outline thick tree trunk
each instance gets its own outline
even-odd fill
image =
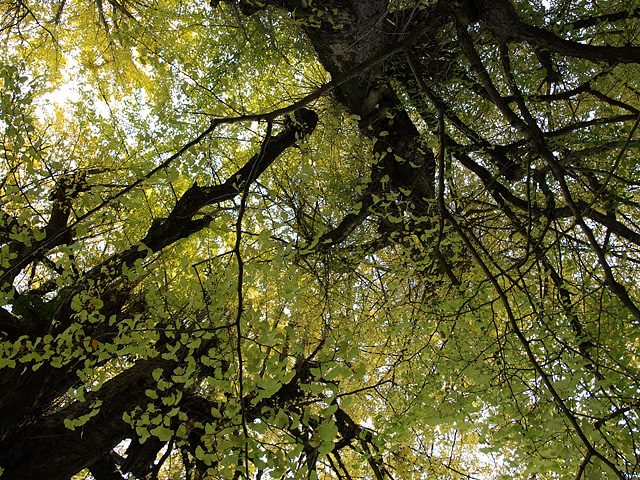
[[[380,157],[377,167],[390,175],[392,188],[404,187],[412,191],[412,199],[419,204],[434,196],[435,159],[429,150],[420,147],[420,134],[401,104],[386,78],[389,62],[375,65],[369,70],[340,85],[335,96],[354,114],[360,116],[360,127],[363,133],[376,139],[374,150]],[[412,32],[416,24],[411,20],[406,19],[404,24],[392,25],[388,19],[387,0],[365,2],[351,2],[352,8],[340,8],[342,2],[324,2],[322,7],[330,11],[336,8],[340,13],[333,23],[324,22],[318,27],[306,27],[307,34],[318,55],[319,60],[335,80],[346,75],[359,64],[380,55]],[[343,27],[338,30],[334,26],[338,21]],[[398,15],[395,20],[404,20]]]
[[[0,396],[2,435],[0,439],[0,464],[4,469],[3,479],[33,478],[66,479],[82,469],[94,465],[97,472],[110,475],[111,468],[107,456],[113,447],[132,434],[131,427],[122,420],[122,414],[148,402],[144,390],[155,387],[151,372],[161,364],[170,369],[169,362],[153,359],[140,361],[105,384],[100,391],[88,396],[86,402],[73,404],[52,414],[46,412],[54,400],[78,382],[74,372],[77,362],[56,368],[44,364],[35,372],[28,368],[18,375],[16,370],[5,371],[0,379],[3,390]],[[421,149],[418,131],[385,78],[388,64],[381,63],[338,86],[336,96],[352,113],[359,116],[362,133],[374,138],[377,158],[371,166],[379,177],[388,173],[392,188],[407,187],[416,205],[423,205],[425,199],[433,198],[435,163],[433,155],[426,149]],[[148,251],[136,247],[120,253],[84,276],[104,285],[118,285],[118,276],[106,278],[102,270],[121,272],[123,264],[131,265],[137,260],[201,229],[211,220],[193,220],[203,206],[233,198],[245,182],[252,182],[300,135],[308,134],[315,126],[318,117],[312,112],[304,110],[298,113],[300,122],[271,139],[266,149],[251,160],[228,181],[216,186],[193,186],[184,193],[167,219],[154,223],[142,240]],[[411,32],[415,25],[412,21],[398,26],[399,30],[390,31],[387,16],[387,0],[344,2],[331,1],[323,2],[322,8],[336,12],[334,22],[344,25],[340,30],[328,22],[305,28],[322,64],[335,79],[348,75],[356,66],[381,54]],[[56,300],[59,304],[46,323],[54,336],[67,328],[74,317],[69,305],[73,295],[84,288],[82,282],[60,293]],[[94,399],[102,402],[98,413],[72,432],[64,425],[64,420],[87,414]],[[8,335],[19,336],[19,323],[7,313],[4,318]],[[112,313],[118,313],[129,297],[125,295],[104,306]],[[309,9],[305,2],[280,4],[301,14]],[[55,228],[64,229],[66,224]]]
[[[138,361],[131,367],[111,380],[96,394],[87,395],[87,402],[76,402],[52,414],[48,413],[69,389],[80,383],[76,373],[94,353],[88,351],[85,357],[68,359],[68,363],[55,367],[46,362],[34,371],[27,362],[23,371],[20,367],[0,369],[0,465],[4,470],[2,478],[15,479],[35,478],[64,479],[97,462],[132,431],[122,420],[122,414],[148,402],[145,390],[155,385],[150,373],[161,360]],[[101,292],[105,322],[84,326],[87,337],[100,338],[101,343],[109,342],[117,333],[117,320],[122,319],[124,304],[133,307],[129,291],[123,291],[122,264],[131,266],[134,262],[204,228],[211,220],[192,220],[203,206],[232,199],[242,191],[243,186],[256,180],[281,154],[301,137],[312,132],[317,122],[317,115],[309,110],[296,111],[296,120],[266,143],[263,149],[225,182],[219,185],[203,186],[194,185],[184,193],[167,219],[153,224],[142,240],[148,248],[143,250],[137,246],[117,254],[102,264],[95,267],[74,285],[62,291],[54,301],[58,307],[48,312],[49,331],[40,334],[48,333],[54,338],[65,331],[76,319],[71,303],[74,295],[87,288],[88,278],[95,284],[104,286]],[[99,413],[82,426],[71,432],[63,422],[86,414],[92,400],[102,401]],[[4,334],[16,335],[21,323],[6,311],[1,319],[8,328]],[[116,322],[106,322],[115,314]],[[24,349],[31,348],[30,344],[24,343]]]
[[[335,91],[335,96],[351,113],[360,117],[359,125],[363,134],[376,139],[374,151],[378,158],[372,168],[381,170],[391,178],[390,186],[395,189],[404,188],[411,191],[411,199],[415,205],[422,205],[424,214],[424,200],[434,198],[435,158],[429,149],[421,148],[420,134],[389,83],[388,70],[394,59],[375,63],[371,68],[340,84]],[[387,0],[354,1],[348,2],[326,0],[320,3],[314,2],[312,6],[326,12],[320,24],[311,23],[305,27],[305,31],[318,56],[321,63],[336,82],[348,75],[363,63],[379,57],[414,33],[419,20],[434,27],[424,28],[425,32],[436,29],[441,25],[446,13],[439,7],[421,13],[419,18],[404,12],[398,12],[389,17]],[[275,1],[269,3],[294,11],[298,18],[311,17],[314,13],[309,1],[301,0]],[[257,10],[251,0],[244,0],[239,3],[246,14]],[[402,59],[403,49],[399,48],[398,54]]]
[[[77,402],[59,412],[31,421],[27,421],[18,428],[12,429],[0,442],[0,464],[5,468],[2,479],[29,479],[44,478],[52,480],[66,480],[79,471],[97,461],[131,433],[131,427],[122,420],[123,412],[131,411],[138,405],[145,407],[145,390],[155,388],[157,384],[151,375],[155,368],[173,369],[175,362],[164,360],[160,356],[150,360],[138,361],[135,365],[109,381],[97,392],[86,396],[86,402]],[[77,418],[90,412],[92,404],[95,400],[102,400],[99,412],[86,423],[72,431],[65,426],[64,420]]]

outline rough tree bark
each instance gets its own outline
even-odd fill
[[[78,471],[98,461],[130,432],[130,427],[122,421],[122,414],[143,401],[145,388],[152,380],[151,371],[164,362],[159,358],[140,362],[108,382],[92,399],[102,401],[100,413],[81,429],[71,432],[64,425],[64,419],[86,414],[88,403],[75,403],[51,415],[47,414],[55,400],[80,382],[74,372],[85,359],[73,360],[64,365],[55,367],[46,363],[36,370],[3,369],[0,376],[0,464],[4,469],[3,478],[68,478]],[[39,319],[48,313],[39,323],[38,335],[50,334],[54,337],[67,329],[74,321],[74,312],[70,304],[74,294],[85,289],[89,280],[102,286],[105,318],[120,319],[146,307],[131,297],[131,292],[122,276],[122,264],[132,266],[134,262],[206,227],[212,218],[193,219],[203,206],[225,201],[237,196],[247,183],[251,183],[299,138],[312,132],[318,122],[315,112],[303,109],[296,113],[296,121],[276,136],[266,140],[265,147],[224,183],[212,186],[193,186],[183,194],[167,219],[154,223],[138,245],[116,255],[84,274],[76,284],[60,292],[48,305],[41,301],[36,307],[30,306]],[[11,336],[30,335],[35,325],[25,325],[24,318],[19,320],[3,309],[2,319],[2,333]],[[105,343],[117,333],[117,321],[95,325],[88,335]],[[54,206],[53,217],[57,214]]]

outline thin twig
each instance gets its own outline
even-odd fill
[[[241,405],[242,425],[245,438],[244,452],[245,472],[245,477],[248,478],[249,467],[248,469],[249,455],[248,450],[249,434],[246,419],[246,410],[244,396],[244,388],[242,344],[242,317],[244,310],[243,283],[244,275],[244,263],[241,252],[242,232],[242,224],[251,183],[255,170],[260,163],[271,137],[272,129],[272,121],[268,121],[266,134],[266,138],[262,144],[259,158],[254,164],[251,172],[248,178],[242,186],[243,190],[236,225],[236,239],[234,251],[238,264],[238,271],[237,292],[238,304],[236,318],[235,322],[237,339],[236,344],[236,351],[238,359],[238,372],[239,396]]]
[[[604,191],[607,185],[616,171],[623,156],[630,143],[634,133],[637,128],[640,121],[640,113],[636,119],[631,129],[621,150],[615,160],[614,164],[604,180],[602,185],[596,195],[596,198],[599,198]]]
[[[571,411],[536,358],[527,339],[520,328],[517,322],[506,293],[498,281],[480,255],[474,244],[481,246],[480,242],[470,230],[465,231],[447,210],[447,220],[454,228],[473,257],[476,263],[484,273],[498,295],[503,305],[511,328],[517,337],[522,346],[529,361],[542,380],[557,406],[567,419],[586,448],[589,454],[597,457],[611,469],[620,480],[625,480],[625,477],[615,464],[595,449],[580,426],[576,417]]]

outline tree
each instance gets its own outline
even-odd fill
[[[640,238],[638,203],[639,7],[633,1],[385,0],[228,0],[224,2],[83,0],[47,2],[8,0],[0,5],[3,45],[0,61],[2,123],[0,233],[2,303],[0,311],[0,463],[3,479],[242,478],[320,477],[333,478],[632,478],[638,474],[639,353],[637,287]],[[67,102],[55,102],[52,93],[65,88],[74,93]]]

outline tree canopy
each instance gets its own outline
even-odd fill
[[[0,12],[0,477],[96,480],[242,478],[431,479],[628,479],[640,476],[640,212],[640,154],[637,128],[640,120],[640,7],[635,0],[211,0],[2,0]]]

